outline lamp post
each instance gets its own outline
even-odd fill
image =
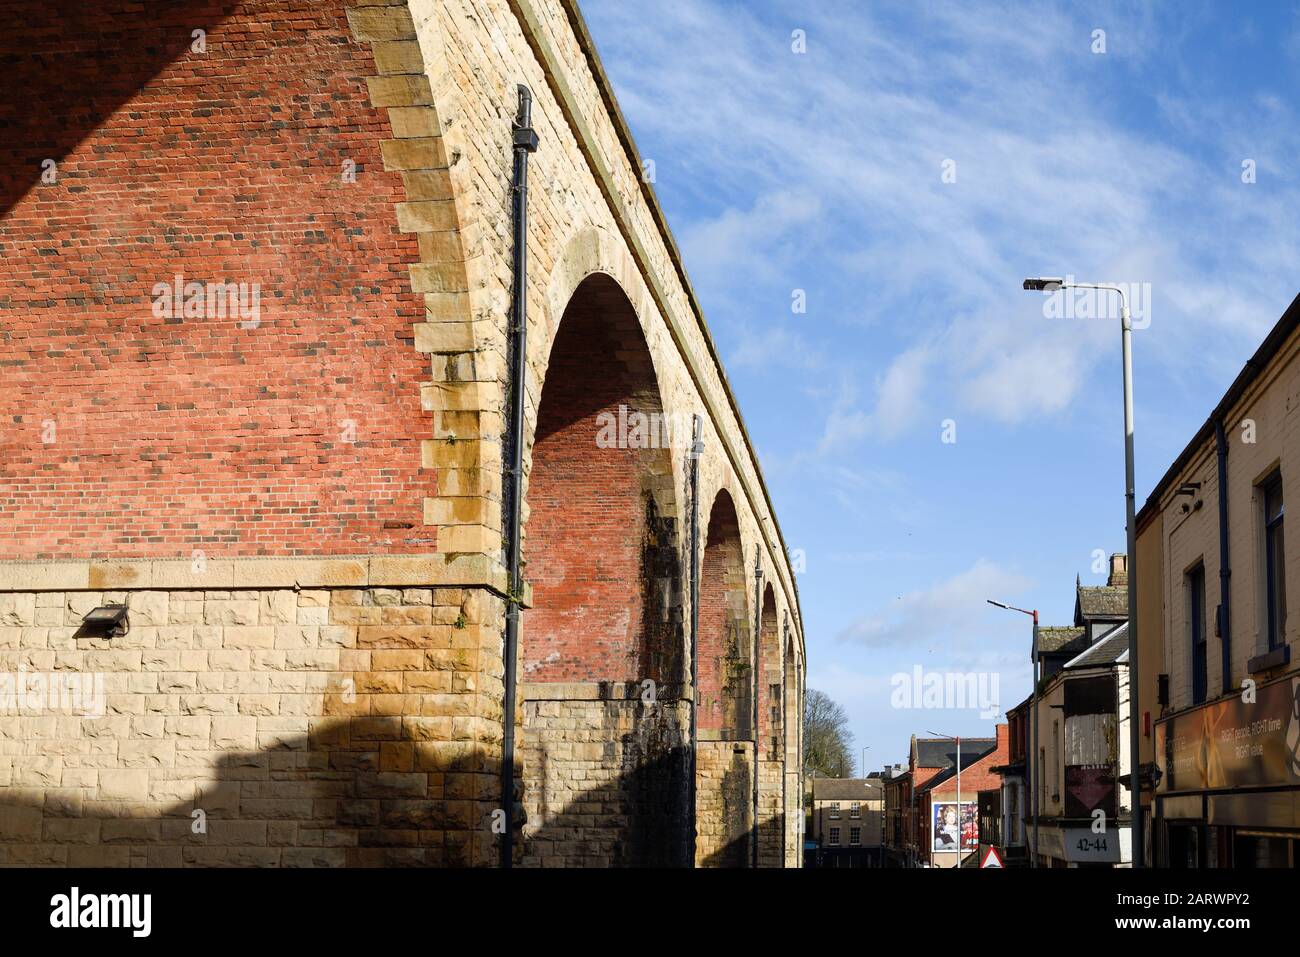
[[[1123,288],[1112,284],[1079,282],[1051,277],[1025,279],[1023,289],[1051,293],[1067,288],[1084,288],[1116,292],[1120,296],[1125,448],[1128,635],[1129,666],[1130,788],[1132,847],[1132,868],[1144,867],[1142,816],[1139,765],[1138,637],[1136,586],[1136,542],[1134,452],[1134,416],[1132,394],[1131,319]]]
[[[964,848],[964,839],[963,814],[961,798],[961,751],[960,736],[947,735],[932,731],[926,732],[940,738],[953,738],[956,743],[956,799],[957,839],[957,868],[960,869],[965,855]],[[931,835],[931,843],[933,848],[934,835]]]
[[[1032,824],[1033,832],[1032,847],[1029,854],[1030,868],[1035,867],[1038,847],[1039,791],[1038,785],[1040,770],[1037,765],[1038,755],[1038,723],[1039,657],[1039,620],[1038,611],[1023,609],[990,599],[985,599],[991,605],[1031,616],[1033,620],[1033,641],[1031,657],[1033,667],[1032,712],[1032,739],[1031,752],[1026,761],[1026,770],[1032,772],[1027,775],[1027,784],[1030,789],[1032,798]]]

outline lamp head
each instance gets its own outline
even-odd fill
[[[1024,279],[1023,288],[1029,291],[1055,292],[1061,289],[1064,283],[1064,279],[1057,277],[1038,277]]]

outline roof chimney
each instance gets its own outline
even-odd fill
[[[1127,571],[1127,555],[1123,553],[1113,553],[1110,558],[1110,569],[1107,586],[1127,586],[1128,582]]]

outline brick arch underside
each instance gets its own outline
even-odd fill
[[[700,572],[699,657],[698,693],[700,697],[696,811],[696,864],[708,867],[747,867],[752,861],[751,837],[754,753],[752,739],[753,680],[747,580],[738,516],[729,492],[721,490],[710,510]]]
[[[779,867],[783,865],[784,831],[784,768],[781,732],[784,721],[782,706],[785,692],[782,665],[780,627],[774,589],[770,582],[764,586],[759,649],[759,678],[756,689],[759,696],[759,865],[766,867]]]
[[[785,816],[785,848],[784,853],[786,866],[799,866],[802,855],[800,828],[802,821],[802,798],[799,787],[801,760],[799,737],[801,698],[799,683],[799,670],[794,640],[791,635],[786,642],[783,660],[784,674],[783,726],[782,733],[785,764],[784,798]]]
[[[737,515],[731,496],[725,490],[720,492],[710,512],[700,574],[699,653],[700,728],[716,732],[727,740],[750,740],[752,725],[752,686],[749,612],[746,592],[747,581]]]
[[[687,816],[683,708],[673,689],[681,683],[684,645],[681,609],[681,572],[670,455],[653,364],[635,312],[616,281],[597,272],[579,284],[559,324],[543,383],[528,484],[524,555],[533,600],[522,629],[525,741],[526,862],[538,866],[680,864],[684,851]]]

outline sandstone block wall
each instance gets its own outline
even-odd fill
[[[67,674],[102,675],[103,699],[74,709],[18,696],[7,700],[0,689],[0,864],[149,866],[491,864],[491,814],[499,802],[499,710],[501,604],[474,591],[438,588],[12,592],[0,597],[0,673],[33,679]],[[131,631],[114,639],[79,637],[82,615],[97,604],[131,600]]]
[[[696,817],[696,867],[749,868],[752,858],[751,831],[753,819],[753,747],[749,742],[702,740],[698,742]]]
[[[524,763],[530,774],[526,796],[525,865],[540,867],[683,866],[689,858],[689,705],[671,688],[661,689],[653,704],[645,702],[640,686],[542,684],[525,686]]]

